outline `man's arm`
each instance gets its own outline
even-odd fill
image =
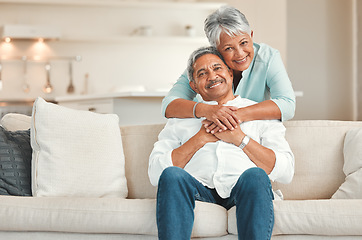
[[[205,128],[201,127],[201,128],[198,133],[189,139],[189,140],[179,147],[173,150],[171,156],[173,165],[182,168],[184,168],[186,164],[187,164],[195,153],[207,143],[210,142],[215,142],[219,140],[219,139],[212,134],[211,133],[207,133]]]
[[[252,139],[249,142],[243,149],[243,150],[247,155],[256,165],[264,170],[269,176],[271,180],[283,183],[288,183],[292,180],[294,173],[294,156],[285,137],[285,127],[280,121],[274,120],[272,121],[264,121],[261,128],[260,144]],[[215,136],[222,140],[233,144],[239,147],[245,135],[239,128],[232,131],[227,131],[216,133]]]
[[[157,186],[159,178],[165,168],[172,166],[184,167],[196,152],[208,142],[216,141],[218,140],[214,135],[207,133],[205,129],[201,127],[198,133],[183,144],[181,143],[180,134],[182,134],[177,126],[178,123],[176,119],[172,119],[167,122],[165,127],[159,135],[158,140],[155,144],[149,158],[149,164],[148,173],[150,181],[153,186]]]
[[[242,149],[245,153],[255,165],[264,170],[267,174],[271,173],[274,167],[276,158],[273,150],[263,146],[257,142],[252,139],[250,139],[249,143]],[[239,128],[232,131],[229,130],[215,133],[214,135],[221,140],[225,142],[231,143],[239,147],[243,139],[247,135]]]

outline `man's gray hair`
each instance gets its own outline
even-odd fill
[[[194,72],[194,68],[193,66],[197,59],[204,55],[208,54],[212,54],[218,56],[225,64],[227,66],[222,56],[213,45],[208,47],[202,47],[194,51],[190,56],[188,62],[187,68],[187,72],[189,80],[195,82],[195,80],[193,76]]]
[[[211,45],[216,47],[220,42],[220,36],[223,31],[230,36],[234,36],[247,33],[247,34],[251,35],[251,29],[245,15],[235,8],[230,6],[222,6],[217,10],[213,13],[209,15],[206,19],[204,23],[204,30],[207,37]]]

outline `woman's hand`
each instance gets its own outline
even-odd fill
[[[216,132],[229,129],[229,130],[233,130],[238,127],[241,122],[236,115],[237,107],[217,105],[198,104],[196,111],[197,111],[196,115],[205,117],[207,119],[203,123],[205,127],[207,132],[215,133]],[[202,114],[198,114],[199,111]]]

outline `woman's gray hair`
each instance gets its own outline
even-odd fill
[[[187,70],[188,77],[190,81],[195,82],[195,80],[193,76],[194,72],[194,68],[193,66],[197,59],[204,55],[208,54],[212,54],[218,56],[225,64],[228,67],[224,60],[224,59],[214,46],[211,46],[207,47],[202,47],[194,51],[190,56],[188,61]]]
[[[211,45],[216,47],[220,42],[220,36],[223,31],[230,36],[234,36],[245,33],[251,35],[251,29],[245,15],[235,8],[230,6],[222,6],[217,10],[213,13],[209,15],[206,19],[204,23],[204,30],[207,37]]]

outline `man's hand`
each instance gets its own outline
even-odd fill
[[[211,142],[215,142],[219,140],[217,137],[210,133],[206,132],[206,129],[202,126],[199,131],[186,142],[184,144],[177,148],[172,151],[172,159],[173,165],[182,168],[186,167],[185,166],[190,160],[195,153],[207,143]]]
[[[215,142],[219,140],[216,136],[206,131],[208,130],[203,127],[201,127],[198,133],[194,136],[195,138],[196,139],[204,144],[208,143],[209,142]]]
[[[236,115],[237,107],[217,105],[199,104],[196,109],[196,115],[205,117],[208,121],[204,122],[204,126],[205,126],[208,132],[214,133],[220,130],[228,130],[226,129],[232,130],[236,129],[241,122]]]
[[[214,133],[214,136],[223,141],[229,143],[239,146],[241,143],[245,135],[240,128],[238,128],[232,131],[230,130],[219,132]]]

